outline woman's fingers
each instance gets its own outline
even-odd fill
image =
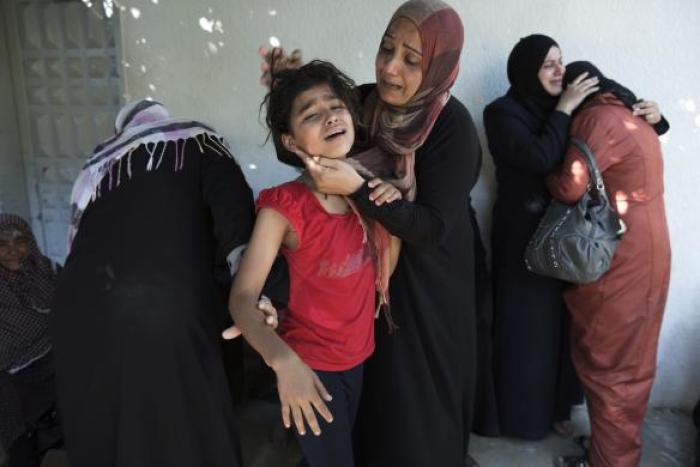
[[[588,76],[588,72],[583,72],[574,79],[571,84],[577,84],[581,82]]]
[[[401,193],[397,188],[387,195],[387,198],[383,201],[386,203],[391,203],[402,198],[402,194]]]
[[[600,83],[598,77],[593,77],[587,79],[583,81],[578,85],[580,89],[586,89],[591,87],[596,86]]]
[[[307,161],[307,159],[312,159],[312,157],[304,151],[298,147],[294,147],[293,151],[305,164]]]
[[[643,100],[643,101],[637,103],[633,106],[637,109],[644,110],[658,110],[658,105],[656,102],[652,101],[647,101]]]
[[[262,295],[258,303],[258,309],[262,311],[265,317],[265,323],[276,329],[278,325],[278,314],[277,310],[272,303],[268,297]]]
[[[388,187],[386,183],[383,183],[378,186],[370,193],[369,198],[372,201],[376,201],[390,189],[390,187]]]
[[[289,57],[289,59],[290,63],[294,65],[296,67],[300,66],[302,61],[302,51],[299,49],[295,49]]]
[[[599,91],[600,88],[597,86],[593,86],[595,87],[587,88],[586,90],[582,91],[583,96],[585,97],[598,91]]]
[[[587,95],[591,89],[596,88],[599,84],[598,78],[594,77],[581,82],[576,84],[572,84],[569,86],[574,93],[577,93]]]
[[[283,48],[279,47],[273,47],[270,54],[270,58],[273,60],[279,60],[283,58],[284,56],[284,52]]]
[[[310,429],[314,435],[318,436],[321,434],[321,430],[313,409],[309,402],[305,402],[301,404],[301,408],[307,423]]]
[[[364,182],[364,180],[352,165],[345,161],[341,160],[322,157],[315,157],[311,159],[303,159],[307,172],[313,179],[317,190],[321,193],[339,195],[348,195],[354,192],[360,188]]]
[[[380,179],[374,179],[368,182],[368,186],[373,190],[369,196],[370,201],[374,201],[377,206],[402,198],[401,192],[393,185]]]
[[[323,174],[326,168],[309,156],[303,157],[300,156],[309,174],[314,180],[318,180]]]
[[[372,189],[378,186],[382,183],[383,183],[382,179],[378,178],[374,178],[368,181],[368,187]]]
[[[347,163],[341,160],[324,157],[315,156],[315,157],[311,158],[318,164],[326,168],[331,169],[337,170],[341,168],[344,164],[347,165]]]
[[[645,119],[648,123],[653,124],[658,123],[661,119],[661,114],[657,103],[653,101],[643,101],[636,103],[633,107],[633,114],[641,117]]]
[[[297,49],[293,51],[291,55],[285,55],[283,48],[279,47],[269,48],[265,46],[260,46],[257,51],[258,55],[262,58],[262,62],[260,66],[261,76],[259,82],[269,88],[272,81],[272,76],[273,72],[278,72],[285,69],[298,68],[302,63],[302,55],[301,50]]]
[[[375,203],[377,206],[381,206],[382,204],[390,202],[390,200],[394,197],[396,190],[394,187],[387,187],[385,191],[377,198],[376,197]]]
[[[265,323],[275,329],[277,328],[279,324],[278,319],[276,316],[271,316],[269,315],[265,317]]]
[[[272,327],[274,329],[276,329],[278,325],[278,314],[277,310],[274,306],[271,301],[267,296],[263,295],[262,294],[257,304],[257,308],[262,311],[264,315],[265,323]]]
[[[300,150],[296,151],[296,154],[301,158],[310,174],[318,182],[326,172],[330,170],[338,170],[341,166],[341,162],[334,159],[326,158],[315,156],[309,156]]]
[[[599,81],[598,77],[593,77],[585,79],[579,79],[588,73],[586,71],[578,77],[567,86],[567,89],[571,88],[573,90],[578,91],[597,85]]]
[[[225,340],[231,340],[236,338],[240,336],[241,332],[236,326],[232,326],[223,331],[222,336]]]
[[[380,205],[386,203],[390,203],[402,197],[401,192],[394,186],[390,184],[386,184],[390,187],[388,189],[377,201]]]

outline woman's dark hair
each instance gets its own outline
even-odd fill
[[[272,75],[271,90],[267,93],[260,107],[260,111],[264,106],[266,113],[265,122],[269,130],[266,142],[271,136],[275,145],[278,160],[286,164],[297,167],[304,167],[303,162],[293,153],[287,150],[282,143],[281,136],[291,131],[290,127],[291,113],[294,101],[297,96],[315,86],[324,84],[328,85],[333,92],[347,107],[353,119],[353,124],[357,127],[359,105],[355,82],[329,62],[318,60],[314,60],[296,69],[290,69],[282,70]]]

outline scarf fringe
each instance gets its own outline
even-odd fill
[[[122,164],[126,158],[126,167],[128,179],[132,179],[132,157],[137,147],[129,150],[124,156],[109,162],[106,172],[101,175],[98,171],[92,174],[93,193],[90,198],[92,203],[102,196],[102,180],[108,176],[108,192],[121,185]],[[192,138],[181,140],[173,140],[175,145],[174,158],[174,171],[178,172],[184,169],[186,150],[186,145],[189,139],[196,141],[201,154],[205,154],[205,147],[222,157],[234,158],[224,143],[205,132]],[[150,143],[145,144],[145,149],[149,157],[146,163],[146,171],[159,170],[167,150],[168,140],[154,144]]]
[[[399,329],[394,320],[391,311],[388,294],[378,290],[378,296],[377,305],[375,311],[375,320],[379,317],[380,312],[382,312],[387,326],[387,330],[389,334],[392,334]]]
[[[159,156],[158,160],[156,164],[156,170],[158,170],[163,160],[166,150],[168,142],[167,141],[163,141],[163,146]]]
[[[118,165],[117,182],[117,187],[120,185],[121,175],[122,160],[120,158],[118,161]]]
[[[145,145],[146,150],[149,155],[149,158],[147,163],[146,168],[147,171],[151,171],[153,167],[154,155],[156,150],[158,146],[158,144],[153,145],[152,149],[151,147],[152,143],[150,143]]]
[[[371,220],[367,220],[361,215],[354,202],[349,197],[344,197],[356,216],[363,232],[363,243],[369,250],[374,263],[376,276],[375,285],[377,293],[377,305],[375,309],[375,319],[377,319],[382,310],[386,321],[389,334],[393,334],[398,328],[394,321],[390,310],[388,284],[389,280],[388,251],[390,247],[390,242],[387,231],[379,232],[377,231],[384,228],[377,224],[370,225]],[[387,238],[379,237],[386,234]]]
[[[102,181],[108,176],[108,182],[105,188],[110,191],[121,184],[122,172],[122,165],[126,164],[127,179],[132,179],[132,155],[140,146],[144,146],[148,156],[145,166],[147,172],[159,169],[164,160],[169,142],[173,141],[175,146],[174,157],[174,171],[178,172],[184,169],[186,154],[186,147],[188,140],[194,139],[201,154],[205,154],[207,148],[219,156],[235,159],[223,138],[219,139],[206,131],[202,132],[187,138],[164,140],[134,146],[120,155],[109,161],[100,168],[85,168],[81,176],[86,177],[84,184],[86,188],[81,195],[76,195],[74,185],[74,192],[71,197],[73,213],[68,236],[68,250],[77,232],[82,214],[88,205],[96,201],[102,196]],[[87,196],[88,201],[80,201],[83,196]]]
[[[201,155],[202,154],[204,153],[204,149],[203,148],[202,143],[200,143],[199,138],[200,135],[196,135],[193,139],[194,139],[198,146]]]

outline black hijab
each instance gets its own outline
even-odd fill
[[[633,110],[633,105],[640,101],[633,92],[615,81],[604,76],[598,68],[590,62],[586,61],[576,61],[567,65],[567,67],[564,78],[565,83],[569,83],[578,76],[586,71],[588,74],[586,78],[598,77],[599,83],[599,91],[588,96],[577,109],[580,109],[596,95],[603,93],[611,93],[621,100],[623,104],[631,110]]]
[[[523,38],[516,44],[509,56],[507,66],[507,74],[511,87],[508,94],[524,106],[540,120],[545,120],[555,107],[559,98],[546,92],[537,75],[551,47],[559,45],[552,38],[539,34],[534,34]]]
[[[574,112],[574,114],[585,106],[593,97],[602,93],[611,93],[619,99],[629,110],[634,110],[634,104],[642,101],[632,91],[613,80],[605,77],[597,67],[588,61],[577,61],[569,64],[568,63],[563,82],[568,83],[584,72],[588,72],[587,78],[594,77],[598,77],[599,81],[599,91],[588,96]],[[652,126],[658,135],[663,135],[669,130],[670,126],[668,122],[662,114],[661,120]]]

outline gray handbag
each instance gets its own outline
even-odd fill
[[[581,139],[573,138],[569,141],[586,157],[590,178],[588,190],[576,204],[568,205],[552,200],[526,248],[525,255],[525,264],[528,270],[535,273],[569,282],[583,284],[596,281],[609,269],[616,247],[625,229],[624,223],[611,208],[602,177],[590,148]]]

